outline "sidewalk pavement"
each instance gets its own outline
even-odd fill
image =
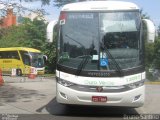
[[[4,76],[3,75],[4,83],[15,83],[28,82],[39,82],[43,81],[44,82],[48,80],[55,80],[55,77],[54,76],[50,77],[47,77],[39,76],[34,79],[29,79],[29,78],[25,76],[23,77],[24,76],[20,77],[19,76],[17,77],[18,76],[13,77],[9,76]]]

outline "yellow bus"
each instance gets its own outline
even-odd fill
[[[25,75],[29,74],[30,72],[31,67],[35,67],[36,71],[37,69],[37,74],[44,74],[45,70],[45,68],[44,64],[47,57],[41,53],[42,52],[36,49],[23,47],[12,47],[10,48],[0,48],[0,69],[2,69],[3,74],[11,74],[12,69],[16,69],[16,73],[18,76]]]

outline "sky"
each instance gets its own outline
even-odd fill
[[[149,15],[151,20],[154,21],[155,25],[158,26],[160,25],[160,13],[159,15],[160,9],[160,0],[126,0],[124,1],[128,1],[136,3],[142,10],[143,8],[144,13],[148,13],[146,14]]]
[[[150,15],[150,19],[155,23],[156,27],[160,25],[160,0],[120,0],[123,1],[127,1],[135,3],[142,9],[143,9],[143,11],[145,14],[146,12],[149,17]],[[60,13],[60,9],[56,7],[53,4],[55,3],[51,2],[50,5],[42,6],[41,7],[41,3],[37,1],[35,2],[30,2],[32,3],[27,2],[29,3],[23,2],[21,4],[22,6],[33,9],[34,8],[42,8],[46,10],[46,11],[49,15],[46,16],[46,18],[49,22],[50,21],[58,19],[59,13]],[[0,0],[1,1],[12,1],[14,2],[18,0]],[[52,1],[54,0],[50,0]]]
[[[143,12],[147,14],[149,17],[150,15],[150,19],[154,22],[156,26],[159,26],[160,24],[160,0],[121,0],[123,1],[127,1],[132,2],[136,4],[142,9],[143,9]],[[49,21],[57,19],[59,15],[60,9],[57,9],[59,8],[53,6],[53,4],[52,2],[50,6],[45,6],[45,7],[47,11],[50,15],[48,16],[47,17]]]

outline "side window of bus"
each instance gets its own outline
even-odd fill
[[[16,59],[20,60],[20,58],[18,54],[18,51],[0,51],[0,58],[3,59]]]
[[[0,59],[4,58],[3,57],[3,53],[4,52],[0,51]]]
[[[29,52],[24,51],[20,51],[20,52],[22,59],[22,60],[25,65],[29,65],[30,67],[31,63],[31,59],[28,53]]]

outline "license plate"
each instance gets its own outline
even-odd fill
[[[107,102],[107,97],[101,96],[92,96],[92,102]]]

